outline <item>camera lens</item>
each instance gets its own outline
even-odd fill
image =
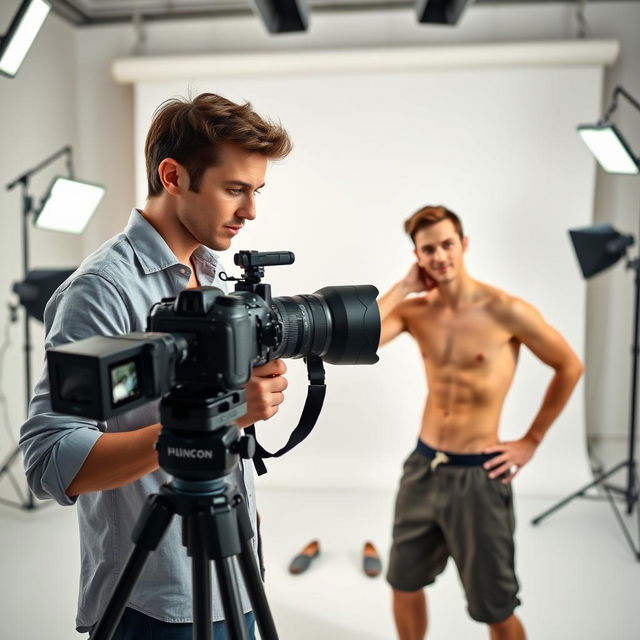
[[[371,364],[379,361],[376,354],[380,333],[380,319],[376,301],[377,289],[371,285],[326,286],[312,294],[273,298],[272,307],[283,326],[283,340],[272,356],[284,358],[296,358],[315,355],[332,364]]]

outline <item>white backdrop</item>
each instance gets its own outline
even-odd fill
[[[444,204],[461,215],[471,242],[466,261],[472,275],[531,301],[583,356],[585,291],[568,238],[567,229],[591,223],[595,167],[575,132],[575,126],[599,113],[603,68],[596,65],[361,72],[292,73],[268,76],[211,77],[136,83],[135,144],[139,206],[146,192],[142,148],[153,110],[168,97],[212,91],[236,100],[250,100],[258,112],[282,120],[296,146],[288,159],[270,168],[255,221],[236,239],[234,249],[293,250],[296,264],[268,270],[275,296],[312,292],[327,284],[372,283],[383,292],[402,276],[411,263],[411,244],[402,231],[403,220],[422,204]],[[269,465],[270,473],[259,482],[268,486],[358,488],[391,488],[398,480],[401,462],[414,445],[426,392],[420,360],[411,339],[404,336],[382,350],[378,365],[357,367],[327,366],[327,402],[314,433],[296,450]],[[584,401],[582,383],[527,469],[516,479],[519,492],[560,495],[589,480],[584,433]],[[541,400],[552,372],[524,350],[503,416],[502,439],[516,438],[525,432]],[[268,448],[280,447],[297,421],[307,389],[303,363],[288,361],[290,385],[287,401],[276,417],[258,429],[262,444]],[[230,251],[224,263],[234,266]]]

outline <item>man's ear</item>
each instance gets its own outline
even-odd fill
[[[466,252],[468,248],[469,244],[469,237],[465,235],[462,241],[463,252]]]
[[[158,167],[158,176],[165,190],[172,195],[178,195],[182,189],[188,188],[188,175],[184,167],[172,158],[164,158]]]

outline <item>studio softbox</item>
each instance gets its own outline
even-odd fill
[[[609,224],[599,224],[588,227],[569,230],[570,235],[579,264],[585,279],[590,277],[611,266],[625,255],[627,247],[631,246],[634,242],[633,236],[622,234]]]
[[[66,280],[76,269],[36,269],[28,272],[27,276],[23,281],[14,283],[13,287],[13,291],[18,295],[20,303],[25,309],[28,315],[43,323],[44,315],[44,311],[46,304],[60,284]]]

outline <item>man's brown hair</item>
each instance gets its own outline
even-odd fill
[[[455,213],[445,207],[440,205],[434,206],[429,205],[422,208],[415,212],[410,218],[405,221],[404,225],[405,233],[409,234],[415,245],[415,235],[419,230],[433,225],[443,220],[451,220],[461,240],[464,238],[464,234],[461,220]]]
[[[220,147],[225,144],[236,145],[248,151],[259,153],[271,159],[283,159],[291,150],[292,144],[286,131],[282,126],[260,116],[254,112],[250,103],[240,105],[216,94],[204,93],[192,99],[173,98],[162,103],[155,112],[145,143],[145,152],[148,186],[148,197],[157,196],[162,192],[163,186],[158,175],[158,167],[165,158],[172,158],[185,167],[190,179],[190,190],[197,193],[202,176],[207,168],[217,165]]]

